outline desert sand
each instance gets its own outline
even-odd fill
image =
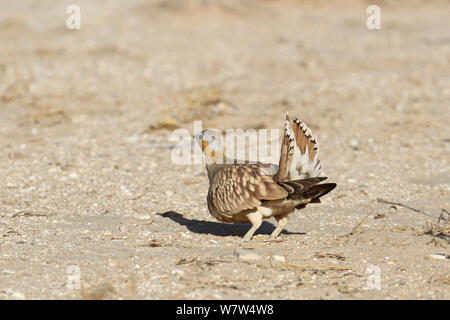
[[[381,30],[369,30],[366,25],[368,1],[305,1],[283,0],[208,1],[192,0],[75,1],[81,10],[81,29],[69,30],[66,26],[68,1],[0,1],[0,299],[450,299],[450,222],[446,213],[450,210],[450,5],[448,1],[381,1]],[[178,144],[170,139],[175,129],[193,130],[193,121],[202,121],[204,128],[282,128],[285,110],[304,121],[319,138],[322,173],[339,186],[321,201],[291,215],[286,229],[274,243],[264,241],[274,228],[274,220],[265,221],[250,244],[241,244],[241,238],[251,225],[219,223],[208,213],[206,203],[208,180],[203,164],[173,164],[170,157]],[[400,203],[396,205],[381,203],[377,199]]]

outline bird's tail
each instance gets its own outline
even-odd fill
[[[305,123],[297,119],[295,119],[291,122],[287,113],[286,112],[286,117],[284,133],[282,144],[278,171],[274,178],[277,182],[293,181],[293,180],[319,176],[321,171],[320,161],[318,159],[318,143],[317,138],[312,136],[311,130],[307,127]]]
[[[301,193],[302,197],[311,199],[310,203],[311,202],[321,203],[320,202],[320,197],[321,197],[327,194],[334,189],[337,185],[336,183],[323,183],[325,184],[321,184],[315,185]]]
[[[281,182],[277,183],[281,186],[288,192],[288,199],[301,201],[298,208],[299,209],[303,208],[307,203],[320,203],[320,197],[326,195],[336,187],[336,183],[331,183],[317,184],[327,178],[325,177],[313,177],[315,178],[310,178],[291,181]]]

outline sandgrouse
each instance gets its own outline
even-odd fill
[[[307,203],[320,203],[320,197],[328,193],[336,187],[335,183],[318,184],[327,177],[320,177],[321,167],[318,158],[318,146],[317,139],[313,137],[311,131],[304,123],[296,118],[291,122],[286,112],[286,117],[279,164],[250,163],[247,161],[241,164],[225,158],[221,141],[221,133],[213,129],[208,129],[195,136],[201,147],[206,159],[206,168],[210,183],[207,198],[208,209],[211,215],[220,221],[231,223],[236,222],[249,222],[253,225],[243,238],[244,242],[250,241],[255,231],[261,226],[263,219],[274,217],[277,222],[277,226],[271,234],[269,240],[275,239],[286,225],[288,215],[298,209],[304,208]]]

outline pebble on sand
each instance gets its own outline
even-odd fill
[[[256,253],[251,251],[251,250],[239,248],[236,248],[234,251],[234,256],[238,258],[241,261],[255,260],[259,260],[262,258]]]

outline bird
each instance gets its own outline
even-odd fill
[[[311,131],[305,123],[295,118],[291,121],[287,112],[279,160],[278,164],[244,161],[226,158],[222,142],[222,133],[216,129],[205,129],[193,137],[201,147],[206,163],[206,169],[209,181],[207,204],[209,213],[219,221],[228,223],[241,222],[251,222],[251,227],[241,240],[248,243],[264,219],[275,218],[277,225],[267,240],[271,241],[276,239],[287,223],[287,217],[297,209],[302,209],[309,203],[321,203],[320,198],[336,188],[336,183],[320,183],[328,177],[320,177],[321,165],[318,156],[319,147],[317,137],[313,136]]]

